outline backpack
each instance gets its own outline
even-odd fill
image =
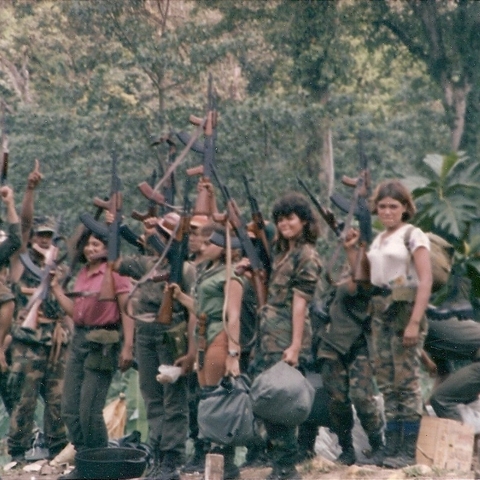
[[[425,232],[430,242],[430,257],[431,263],[433,284],[432,285],[432,293],[436,292],[446,285],[448,281],[452,267],[454,255],[454,247],[448,242],[441,237],[431,232]],[[412,224],[407,230],[404,237],[404,242],[406,247],[410,252],[409,244],[412,231],[415,228]]]

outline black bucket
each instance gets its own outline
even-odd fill
[[[84,450],[77,453],[75,459],[75,464],[79,475],[87,479],[109,479],[113,480],[120,479],[125,479],[141,477],[145,469],[147,460],[147,456],[146,452],[139,449],[116,447],[110,448],[96,448]]]

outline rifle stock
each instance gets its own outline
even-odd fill
[[[199,370],[203,369],[204,363],[205,354],[206,346],[206,329],[207,317],[205,313],[201,313],[198,319],[198,341],[197,345],[198,353],[198,368]]]
[[[98,300],[101,301],[110,301],[115,300],[116,297],[114,280],[113,276],[114,266],[114,262],[110,261],[107,261],[107,264],[100,290]]]
[[[34,302],[31,307],[28,311],[26,316],[21,325],[22,329],[33,332],[37,330],[38,326],[38,315],[40,306],[42,302],[42,298],[37,298]]]
[[[160,324],[170,324],[172,320],[173,308],[174,301],[173,294],[173,289],[168,289],[164,292],[161,305],[157,317],[157,319]]]

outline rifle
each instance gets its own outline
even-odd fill
[[[330,227],[337,237],[340,237],[344,226],[343,222],[338,223],[331,209],[324,208],[304,182],[297,176],[297,180],[300,185],[305,191],[316,208],[329,227]]]
[[[198,368],[199,370],[203,369],[204,363],[205,354],[206,346],[206,329],[207,317],[205,313],[200,313],[198,321],[198,342],[197,346],[198,352]]]
[[[368,168],[368,160],[363,148],[363,136],[359,133],[358,138],[359,170],[359,174],[356,179],[345,176],[342,177],[342,183],[347,186],[354,188],[354,192],[350,204],[342,195],[334,193],[330,198],[333,203],[343,211],[348,213],[344,229],[345,233],[350,227],[352,217],[355,215],[359,223],[360,234],[359,245],[353,275],[354,281],[364,281],[368,282],[370,279],[369,264],[366,258],[366,249],[373,239],[370,210],[368,204],[368,199],[370,195],[370,174]]]
[[[190,225],[190,205],[188,197],[189,183],[189,179],[187,176],[184,192],[184,201],[183,212],[179,224],[173,234],[173,241],[168,254],[170,266],[169,283],[175,283],[180,286],[182,282],[184,263],[188,254],[188,236]],[[174,301],[173,294],[173,289],[168,289],[164,294],[160,308],[157,317],[157,321],[162,324],[170,324],[172,320],[173,306]]]
[[[4,186],[6,184],[8,171],[8,162],[9,154],[8,137],[6,128],[5,109],[5,104],[6,103],[2,102],[2,134],[1,138],[2,148],[2,156],[0,170],[0,186]]]
[[[186,170],[188,176],[201,175],[199,183],[200,187],[193,212],[194,215],[204,215],[211,217],[213,213],[212,208],[211,194],[206,188],[202,187],[202,183],[208,183],[212,175],[212,170],[215,164],[215,153],[216,131],[217,118],[216,103],[216,97],[213,87],[212,75],[210,74],[208,80],[208,90],[207,95],[208,99],[206,119],[204,126],[204,142],[203,147],[197,143],[193,143],[190,148],[195,151],[203,154],[203,164]],[[191,140],[187,134],[182,132],[176,135],[180,140],[188,145]],[[198,126],[202,124],[203,119],[191,115],[189,120],[193,124]]]
[[[122,204],[121,181],[117,173],[117,158],[114,152],[112,158],[111,183],[110,195],[108,202],[95,196],[94,203],[96,206],[108,211],[113,215],[114,219],[112,223],[108,226],[108,241],[107,268],[102,283],[98,300],[103,301],[114,301],[116,296],[113,275],[114,262],[119,258],[120,242],[120,237],[119,232],[122,219],[121,208],[122,210]]]
[[[137,186],[141,192],[148,200],[147,209],[147,213],[141,213],[136,210],[132,210],[131,217],[134,219],[143,222],[146,218],[157,217],[158,205],[164,203],[165,199],[159,194],[156,196],[149,191],[153,192],[153,188],[156,182],[157,176],[156,170],[153,170],[152,173],[147,182],[142,182]],[[145,188],[145,184],[151,189]]]
[[[255,247],[248,235],[245,223],[241,217],[239,211],[237,204],[231,196],[228,189],[220,180],[214,166],[212,166],[212,172],[215,179],[218,184],[224,198],[226,205],[228,219],[241,243],[242,247],[250,262],[252,277],[252,281],[257,297],[257,304],[258,308],[262,307],[266,303],[267,293],[267,273]]]
[[[270,273],[271,267],[271,258],[270,245],[265,232],[265,222],[262,214],[259,208],[258,203],[256,199],[251,193],[248,180],[246,175],[242,175],[243,182],[245,187],[247,197],[250,207],[253,226],[253,232],[256,238],[260,240],[266,255],[265,261],[268,263],[265,266],[267,273]]]
[[[38,326],[38,315],[40,307],[43,301],[48,297],[50,289],[50,284],[52,280],[52,274],[55,270],[57,266],[57,258],[59,249],[58,245],[60,241],[64,239],[58,235],[59,226],[61,221],[61,216],[56,223],[50,247],[46,251],[44,258],[44,266],[37,274],[39,275],[40,283],[35,289],[26,307],[27,314],[21,325],[21,328],[29,331],[35,331]]]

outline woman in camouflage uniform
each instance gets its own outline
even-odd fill
[[[312,334],[307,305],[312,298],[321,272],[321,262],[315,246],[319,231],[319,223],[309,203],[303,195],[293,192],[278,199],[273,208],[273,219],[277,229],[277,239],[274,246],[274,255],[269,285],[267,303],[260,312],[260,343],[255,355],[252,366],[255,376],[282,360],[295,367],[301,367],[310,361]],[[295,428],[264,421],[268,439],[268,452],[273,464],[273,470],[267,478],[271,480],[301,479],[295,467],[298,447]]]
[[[415,208],[410,192],[397,180],[388,180],[377,186],[372,198],[373,210],[385,228],[373,241],[367,254],[370,267],[370,281],[373,286],[372,309],[372,338],[376,380],[384,399],[386,423],[386,444],[378,459],[378,463],[390,468],[400,468],[415,463],[415,450],[423,407],[420,385],[420,365],[423,346],[427,330],[425,312],[431,292],[432,278],[429,252],[430,246],[428,236],[418,228],[412,229],[408,247],[405,243],[406,231],[410,228],[407,222],[415,214]],[[348,250],[350,263],[355,261],[355,248],[358,232],[352,231],[348,232],[345,245]]]
[[[225,227],[216,224],[208,241],[203,242],[202,255],[205,260],[198,269],[193,298],[181,291],[178,285],[173,284],[169,286],[175,288],[175,298],[184,305],[200,319],[205,316],[206,328],[205,338],[206,344],[203,361],[200,360],[200,352],[197,361],[198,368],[197,373],[200,386],[206,389],[216,386],[224,376],[240,376],[240,314],[244,280],[232,271],[229,275],[226,263],[227,241]],[[238,467],[234,463],[235,450],[232,445],[218,448],[224,457],[224,480],[239,478],[240,474]],[[231,237],[231,250],[240,249],[240,243],[236,237]],[[225,300],[227,304],[227,321],[228,331],[224,328],[223,313]]]

